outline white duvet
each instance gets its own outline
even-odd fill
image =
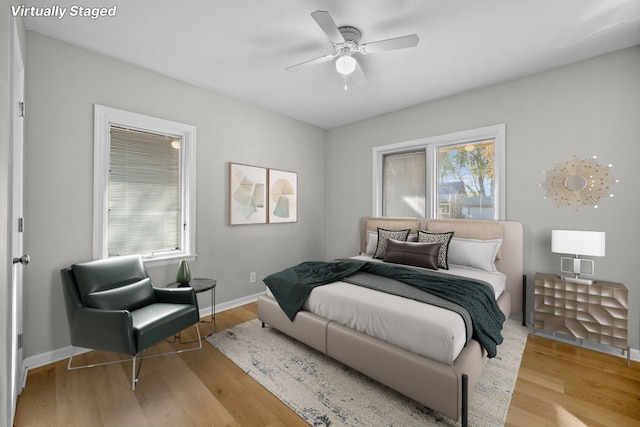
[[[466,338],[466,330],[463,319],[452,311],[401,297],[342,282],[335,282],[314,288],[304,304],[304,309],[322,317],[437,361],[451,365],[464,347]],[[506,276],[499,272],[488,272],[467,267],[451,265],[449,270],[439,269],[440,272],[464,276],[486,281],[495,289],[496,300],[506,287]],[[358,260],[377,261],[366,255],[352,257]]]

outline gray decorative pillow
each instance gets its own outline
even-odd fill
[[[398,230],[389,230],[378,227],[378,242],[374,256],[374,258],[378,259],[382,259],[385,257],[387,250],[387,240],[390,239],[401,241],[406,241],[410,231],[410,229]]]
[[[438,257],[438,267],[445,269],[448,269],[448,249],[450,241],[454,234],[454,232],[434,233],[422,230],[418,230],[418,242],[423,243],[439,243],[441,244]]]
[[[437,243],[401,242],[389,238],[387,245],[387,252],[384,261],[387,262],[402,264],[427,268],[437,270],[438,268],[438,257],[441,244]]]

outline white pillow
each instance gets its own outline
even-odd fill
[[[448,264],[453,264],[472,267],[486,271],[493,272],[497,271],[494,262],[497,254],[502,242],[502,239],[483,240],[460,238],[453,237],[449,245],[448,260]]]
[[[372,231],[368,231],[367,236],[367,241],[366,245],[365,254],[368,255],[373,256],[376,250],[378,241],[378,236],[377,232]]]

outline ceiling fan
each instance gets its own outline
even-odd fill
[[[347,76],[352,77],[354,82],[357,86],[364,85],[367,80],[357,60],[352,55],[359,54],[363,55],[385,51],[413,47],[417,46],[420,38],[415,34],[361,44],[360,43],[361,32],[357,28],[349,26],[338,27],[328,12],[317,10],[310,15],[326,34],[334,47],[334,53],[321,56],[286,68],[286,71],[293,72],[315,65],[335,60],[336,71],[345,77],[345,90],[347,89],[346,82]]]

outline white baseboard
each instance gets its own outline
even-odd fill
[[[262,295],[266,294],[266,290],[258,293],[227,302],[219,304],[216,304],[216,313],[222,312],[231,309],[257,301],[258,297]],[[211,307],[207,307],[200,310],[200,317],[211,315]]]
[[[73,350],[73,346],[68,346],[25,358],[23,364],[24,371],[23,376],[23,389],[26,383],[27,375],[29,370],[48,365],[70,357]],[[259,296],[266,293],[265,291],[220,304],[216,304],[215,311],[218,313],[247,304],[256,301]],[[208,316],[212,314],[212,307],[205,307],[199,311],[200,317]],[[84,353],[93,350],[89,349],[75,348],[75,355]]]

